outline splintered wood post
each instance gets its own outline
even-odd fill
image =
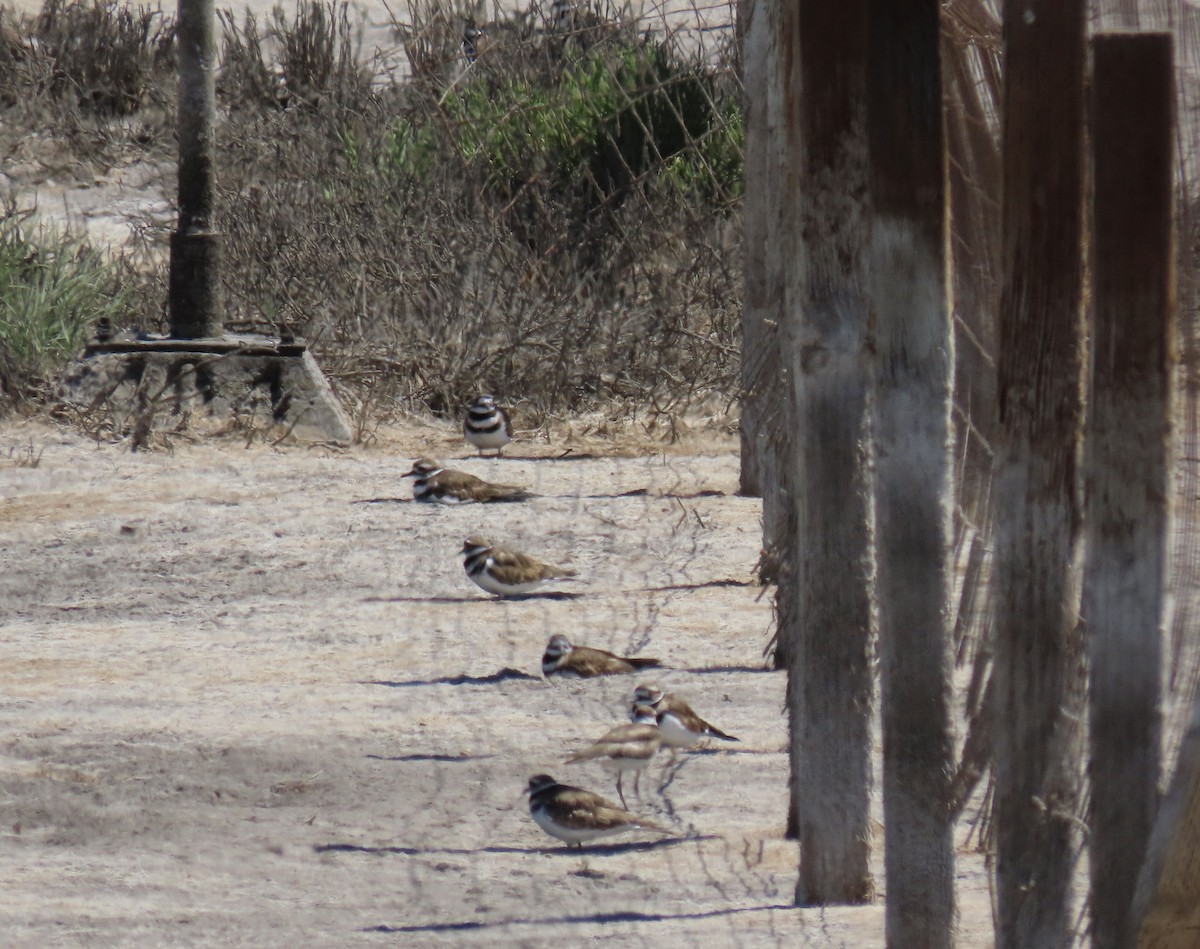
[[[1092,275],[1094,320],[1088,433],[1085,445],[1086,549],[1083,596],[1090,664],[1090,729],[1091,819],[1089,840],[1093,947],[1097,949],[1129,949],[1135,936],[1131,902],[1157,808],[1160,767],[1160,664],[1168,514],[1175,245],[1173,235],[1174,70],[1171,35],[1162,33],[1102,34],[1093,39],[1092,123],[1093,197]]]
[[[766,252],[773,242],[775,184],[779,170],[770,166],[769,132],[771,117],[769,58],[771,39],[767,26],[769,0],[738,0],[738,30],[743,42],[744,162],[743,241],[745,247],[739,430],[741,453],[739,494],[764,498],[764,547],[769,549],[777,539],[774,507],[778,507],[780,448],[772,438],[779,433],[772,423],[772,406],[790,397],[779,354],[779,328],[783,306],[781,261]]]
[[[743,101],[744,159],[743,235],[745,248],[742,320],[742,347],[739,431],[741,454],[739,493],[745,496],[763,496],[762,456],[766,449],[763,427],[765,388],[768,381],[762,370],[767,350],[767,339],[778,322],[778,297],[772,293],[766,270],[767,225],[770,192],[766,175],[767,139],[767,63],[766,0],[738,0],[738,25],[743,44],[744,84]]]
[[[179,141],[178,186],[179,220],[170,240],[169,312],[172,336],[183,340],[215,336],[221,332],[220,240],[215,228],[215,78],[218,62],[215,34],[214,0],[180,0],[178,9],[177,46],[179,61],[178,100],[178,131]]]
[[[786,588],[794,599],[780,613],[780,639],[785,637],[784,618],[793,623],[787,697],[791,740],[791,815],[801,851],[798,904],[855,903],[871,899],[869,799],[871,790],[872,630],[869,466],[866,455],[869,436],[866,281],[869,232],[865,90],[866,60],[866,0],[775,0],[773,24],[787,30],[776,38],[799,35],[799,45],[779,59],[771,81],[780,83],[779,72],[798,62],[798,87],[782,120],[798,131],[798,147],[790,152],[787,179],[802,173],[802,180],[774,197],[800,209],[775,251],[791,254],[786,279],[786,354],[794,391],[793,482],[796,528],[792,549],[794,582]]]
[[[948,788],[955,763],[950,702],[951,671],[949,613],[952,584],[949,553],[952,539],[951,432],[953,337],[946,287],[946,174],[939,52],[939,0],[871,0],[867,79],[870,181],[873,210],[870,262],[875,394],[873,450],[883,765],[887,946],[932,949],[952,946],[955,914],[953,824]]]
[[[997,911],[997,949],[1039,949],[1069,945],[1074,921],[1070,896],[1077,840],[1082,700],[1082,648],[1078,626],[1080,509],[1077,486],[1081,396],[1081,244],[1085,31],[1084,0],[1005,0],[1003,23],[1005,70],[1003,153],[1004,186],[1002,287],[998,337],[999,429],[993,492],[995,516],[995,627]]]
[[[790,649],[788,614],[790,600],[780,596],[783,572],[787,570],[794,520],[790,487],[791,385],[780,347],[784,306],[784,274],[794,262],[780,250],[781,232],[790,232],[785,222],[796,210],[780,200],[778,189],[792,157],[788,148],[774,140],[771,129],[781,130],[785,91],[772,83],[771,63],[781,50],[768,27],[769,0],[740,0],[738,25],[744,40],[745,120],[743,232],[744,268],[742,383],[740,423],[742,458],[739,493],[763,498],[762,581],[776,584],[777,605],[783,616],[779,626],[784,634],[776,637],[775,668],[785,668]]]

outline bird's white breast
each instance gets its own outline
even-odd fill
[[[703,736],[687,729],[674,714],[667,713],[663,715],[659,722],[659,728],[662,735],[663,743],[671,747],[682,748],[690,748],[699,742]]]

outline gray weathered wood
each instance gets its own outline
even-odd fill
[[[1092,295],[1094,322],[1085,465],[1087,533],[1083,597],[1090,661],[1090,736],[1091,814],[1089,842],[1093,944],[1097,949],[1126,949],[1134,944],[1131,900],[1158,804],[1161,727],[1160,700],[1161,629],[1166,566],[1175,250],[1173,235],[1174,67],[1170,34],[1104,34],[1093,38],[1092,129],[1093,182]]]
[[[794,633],[781,628],[791,643],[788,698],[792,744],[791,769],[792,812],[802,851],[796,899],[800,904],[861,902],[874,895],[869,867],[872,697],[870,584],[873,570],[869,530],[869,474],[866,454],[869,434],[866,280],[866,256],[869,233],[865,112],[865,0],[814,0],[800,4],[780,0],[771,5],[772,87],[780,93],[778,146],[784,149],[785,171],[774,195],[788,218],[770,252],[786,255],[786,353],[794,394],[793,484],[796,524],[793,552],[794,582],[780,592],[795,597],[780,613],[780,623],[794,623]]]
[[[1193,705],[1191,719],[1180,749],[1175,774],[1159,809],[1135,893],[1131,915],[1138,929],[1137,949],[1195,949],[1200,931],[1200,773],[1200,700],[1199,696]]]
[[[948,798],[954,759],[950,701],[949,605],[952,589],[949,555],[952,537],[951,418],[953,342],[946,283],[946,174],[939,52],[939,0],[871,0],[867,88],[871,194],[874,209],[870,259],[875,381],[873,447],[883,766],[887,946],[951,947],[955,914],[953,824]]]
[[[796,208],[781,206],[777,187],[792,156],[786,148],[772,148],[770,130],[780,126],[781,93],[770,84],[771,34],[768,28],[768,0],[742,0],[739,10],[739,27],[743,40],[745,122],[743,227],[744,267],[742,390],[740,425],[741,449],[740,494],[763,498],[764,578],[776,583],[777,608],[782,616],[774,657],[776,668],[786,668],[794,624],[787,620],[794,598],[781,592],[789,566],[791,537],[794,531],[793,498],[790,488],[791,386],[780,348],[784,306],[784,276],[791,263],[787,255],[777,250],[784,221]]]
[[[998,362],[1000,419],[994,483],[996,624],[995,678],[996,722],[997,948],[1048,949],[1067,946],[1074,922],[1070,893],[1077,839],[1082,699],[1082,649],[1078,627],[1080,509],[1077,484],[1080,416],[1082,151],[1085,4],[1080,0],[1006,0],[1003,24],[1005,66],[1003,256]]]

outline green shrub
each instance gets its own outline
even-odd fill
[[[445,97],[438,125],[423,111],[397,119],[393,124],[390,157],[397,175],[418,182],[426,177],[440,146],[447,142],[459,161],[482,172],[489,190],[503,198],[535,182],[551,192],[566,193],[588,183],[605,200],[622,195],[637,183],[649,183],[660,175],[670,185],[688,190],[699,187],[706,196],[734,194],[741,184],[741,124],[738,103],[720,91],[712,73],[704,65],[677,63],[663,47],[633,40],[575,52],[560,69],[511,69],[502,73],[482,71]]]
[[[10,399],[27,396],[80,351],[93,325],[104,317],[121,326],[129,323],[130,295],[123,289],[117,268],[87,243],[68,234],[54,235],[44,234],[35,240],[23,233],[22,216],[10,205],[0,215],[0,388]]]

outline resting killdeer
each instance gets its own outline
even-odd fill
[[[574,675],[581,678],[635,672],[638,668],[656,667],[661,664],[659,660],[647,657],[621,657],[604,650],[583,646],[575,646],[563,634],[556,634],[549,639],[542,660],[543,675],[561,674]]]
[[[644,829],[670,835],[672,831],[652,821],[637,817],[602,797],[584,789],[558,783],[553,777],[539,773],[530,779],[526,793],[530,799],[530,813],[536,823],[550,836],[581,848],[584,842],[634,829]]]
[[[413,496],[415,501],[448,504],[526,500],[534,496],[524,488],[508,485],[490,483],[468,473],[445,468],[437,461],[427,458],[421,458],[414,462],[412,469],[401,477],[415,477]]]
[[[512,431],[511,422],[505,410],[496,404],[494,397],[490,395],[479,395],[469,406],[464,422],[464,435],[467,441],[481,452],[494,449],[499,457],[502,453],[502,448],[512,440]]]
[[[656,711],[646,704],[635,709],[633,723],[619,725],[609,730],[598,740],[585,749],[565,759],[569,763],[600,759],[604,765],[615,770],[617,774],[616,786],[622,805],[627,806],[623,796],[622,779],[625,772],[634,771],[634,790],[637,795],[639,777],[661,745],[662,737],[657,725]]]
[[[545,563],[521,552],[495,544],[481,536],[472,536],[465,541],[461,552],[465,555],[464,566],[470,579],[485,591],[502,597],[525,594],[552,580],[569,580],[577,577],[574,570]]]
[[[656,712],[658,725],[661,732],[662,743],[669,748],[691,748],[707,736],[727,741],[740,741],[735,737],[727,734],[700,718],[686,702],[668,693],[663,693],[658,686],[651,684],[640,684],[635,688],[631,717],[636,716],[640,708],[648,706]]]

